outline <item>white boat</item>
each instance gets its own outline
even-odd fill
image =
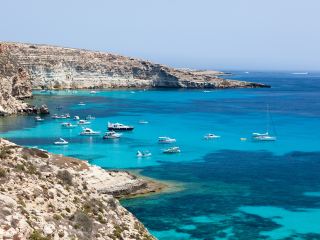
[[[78,103],[79,106],[83,106],[87,105],[83,102]]]
[[[84,128],[82,132],[81,131],[80,135],[85,136],[91,136],[100,135],[100,132],[98,131],[93,131],[92,129],[88,128]]]
[[[256,133],[258,132],[252,133],[252,140],[257,141],[275,141],[277,140],[276,136],[274,136],[270,135],[269,130],[269,123],[271,119],[270,116],[269,110],[269,106],[267,106],[267,131],[264,133]],[[274,131],[275,133],[275,130]]]
[[[247,138],[242,137],[241,136],[240,141],[247,141]]]
[[[260,141],[275,141],[278,139],[274,136],[272,136],[267,132],[265,133],[253,133],[252,136],[253,140]]]
[[[172,153],[180,153],[181,151],[179,147],[172,147],[167,149],[166,149],[162,152],[165,153],[169,154]]]
[[[168,137],[159,137],[158,140],[159,143],[172,143],[176,142],[176,139]]]
[[[36,122],[43,122],[45,120],[39,116],[36,116],[35,119]]]
[[[122,134],[121,133],[117,133],[114,131],[108,131],[108,133],[107,131],[103,137],[103,139],[115,139],[120,138]]]
[[[307,75],[310,73],[306,72],[295,72],[291,74],[298,75]]]
[[[86,118],[86,120],[94,120],[96,118],[91,115],[88,115]]]
[[[94,91],[90,91],[90,94],[96,94],[98,92]]]
[[[148,124],[149,122],[144,120],[140,120],[139,123],[140,124]]]
[[[60,138],[59,141],[54,142],[55,145],[66,145],[69,143],[67,141],[62,138]]]
[[[74,125],[68,122],[64,122],[66,123],[63,123],[62,122],[61,127],[66,128],[76,128],[77,126],[78,125]]]
[[[220,136],[210,133],[204,136],[204,137],[206,140],[220,138]]]
[[[149,151],[137,151],[136,155],[138,158],[142,158],[149,157],[152,155]]]
[[[87,125],[91,124],[91,122],[84,120],[79,120],[78,123],[78,125]]]
[[[80,117],[78,116],[74,116],[73,120],[80,120]]]
[[[107,125],[108,130],[115,131],[130,131],[134,129],[134,128],[135,127],[126,125],[119,123],[112,123],[108,122],[108,127]]]

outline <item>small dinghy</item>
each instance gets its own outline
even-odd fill
[[[149,151],[137,151],[136,155],[138,158],[142,158],[149,157],[152,155]]]
[[[107,131],[103,137],[103,139],[115,139],[120,138],[122,134],[121,133],[117,133],[114,131],[108,131],[108,133]]]
[[[172,147],[167,149],[166,149],[162,152],[166,154],[176,153],[180,153],[181,151],[179,147]]]
[[[148,124],[149,122],[144,120],[140,120],[139,123],[140,124]]]
[[[92,129],[88,128],[84,128],[82,132],[79,134],[82,136],[93,136],[100,135],[100,132],[98,131],[93,131]]]
[[[78,123],[78,125],[87,125],[91,124],[91,122],[84,120],[79,120]]]
[[[35,119],[36,122],[43,122],[45,120],[39,116],[36,116]]]
[[[206,140],[220,138],[220,136],[210,133],[206,135],[205,134],[204,139],[206,139]]]
[[[70,142],[68,142],[62,138],[59,138],[59,141],[54,142],[55,145],[66,145]]]
[[[61,127],[66,128],[76,128],[77,126],[78,125],[74,125],[70,123],[66,122],[67,123],[63,123],[62,122]]]
[[[176,142],[176,139],[168,137],[159,137],[158,140],[159,143],[167,143],[165,144],[169,143],[173,143]]]

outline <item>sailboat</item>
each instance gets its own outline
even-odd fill
[[[270,118],[271,120],[270,115],[269,106],[268,104],[267,111],[267,131],[264,133],[252,133],[252,139],[255,141],[275,141],[277,140],[276,136],[270,135],[269,130]]]

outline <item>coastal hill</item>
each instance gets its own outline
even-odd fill
[[[263,84],[233,80],[227,80],[220,77],[223,73],[215,71],[196,71],[188,69],[178,69],[165,66],[134,58],[107,53],[60,47],[44,45],[3,42],[0,42],[0,113],[11,113],[18,112],[25,107],[21,102],[15,100],[31,96],[31,88],[36,89],[79,89],[102,88],[245,88],[270,87]]]
[[[122,197],[127,197],[161,190],[166,185],[137,177],[127,172],[121,171],[108,171],[79,160],[49,153],[40,149],[22,147],[0,138],[0,239],[98,239],[102,240],[131,239],[149,240],[154,239],[143,225],[129,212],[121,206],[117,198]]]

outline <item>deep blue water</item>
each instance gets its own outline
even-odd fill
[[[89,91],[41,93],[35,92],[34,104],[47,103],[53,112],[84,116],[90,114],[96,117],[90,126],[95,130],[105,131],[107,121],[117,121],[135,125],[135,130],[131,133],[126,133],[119,141],[106,141],[99,137],[79,137],[80,128],[69,130],[60,128],[61,121],[53,120],[49,117],[42,123],[35,123],[32,117],[23,116],[0,119],[1,136],[27,146],[37,146],[53,152],[86,159],[92,163],[107,168],[142,169],[143,175],[163,180],[172,181],[178,191],[123,201],[121,202],[142,221],[154,235],[161,239],[320,239],[320,73],[311,73],[307,75],[294,75],[290,73],[255,72],[247,74],[238,72],[231,78],[266,83],[273,86],[269,89],[245,89],[215,90],[208,92],[201,90],[126,90],[102,91],[92,95]],[[272,122],[270,130],[279,139],[275,142],[254,142],[249,139],[252,132],[265,132],[268,124],[266,113],[269,104]],[[161,149],[165,148],[157,143],[157,137],[165,135],[175,137],[182,152],[176,155],[163,155]],[[136,150],[150,150],[153,156],[144,160],[135,157]],[[60,136],[71,142],[69,146],[59,147],[52,144]],[[222,137],[212,141],[203,140],[203,136],[211,131]],[[137,124],[141,119],[149,121],[149,124]],[[86,106],[77,106],[80,101],[86,102]],[[59,111],[54,108],[60,105],[64,108]],[[248,141],[239,141],[246,137]]]

